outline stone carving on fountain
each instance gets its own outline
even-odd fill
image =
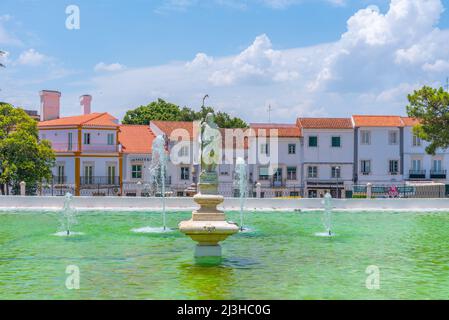
[[[199,138],[200,148],[200,152],[201,172],[199,176],[199,193],[195,195],[193,200],[201,207],[192,213],[192,219],[187,221],[182,221],[179,225],[179,229],[198,243],[195,252],[195,256],[221,256],[221,247],[219,243],[231,235],[239,232],[239,227],[235,224],[230,223],[226,221],[226,217],[224,212],[217,209],[217,206],[224,201],[224,197],[218,194],[218,180],[217,167],[221,159],[221,149],[222,141],[221,134],[218,127],[215,123],[213,114],[209,113],[201,124],[201,134]]]

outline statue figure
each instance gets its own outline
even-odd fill
[[[214,121],[214,115],[210,112],[201,124],[200,147],[200,160],[201,164],[200,183],[200,190],[204,193],[216,193],[217,191],[218,181],[217,166],[220,162],[222,138],[218,127]]]

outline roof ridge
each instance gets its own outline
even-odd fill
[[[99,114],[94,117],[89,119],[82,122],[81,121],[81,125],[87,124],[89,122],[93,120],[98,119],[98,118],[107,114],[107,112],[102,112],[104,113],[97,113]],[[94,113],[90,113],[92,114],[88,114],[91,115],[96,114]]]

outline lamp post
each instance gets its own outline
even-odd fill
[[[338,166],[334,169],[336,169],[336,198],[340,198],[339,195],[339,180],[338,180],[341,173],[341,168],[342,167]]]

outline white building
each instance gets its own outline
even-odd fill
[[[353,176],[354,150],[354,129],[350,118],[298,118],[297,124],[301,131],[301,174],[302,178],[301,183],[305,188],[305,196],[310,198],[323,197],[326,192],[330,192],[333,197],[344,197],[345,186],[352,184]]]
[[[123,190],[122,192],[124,196],[139,196],[146,192],[149,184],[150,184],[150,172],[149,168],[152,160],[152,144],[155,136],[148,125],[120,125],[119,140],[122,147],[123,161],[123,170],[122,174],[123,180]]]
[[[417,120],[409,118],[402,118],[404,129],[404,173],[405,179],[412,180],[426,180],[430,179],[434,181],[443,182],[448,182],[447,172],[447,168],[449,168],[449,154],[448,150],[437,149],[436,154],[432,155],[427,154],[425,150],[429,143],[421,140],[413,132],[413,127],[419,123]]]
[[[352,117],[355,130],[355,144],[354,155],[356,160],[354,164],[354,183],[365,184],[369,182],[375,184],[395,184],[404,180],[403,137],[403,124],[401,116],[361,116],[357,115]]]
[[[40,139],[45,139],[50,141],[56,154],[56,165],[53,169],[54,180],[49,182],[53,186],[52,190],[58,190],[58,186],[62,186],[60,192],[72,191],[76,195],[89,195],[93,194],[106,195],[120,194],[122,180],[121,176],[122,168],[122,156],[118,141],[119,127],[117,119],[106,113],[90,113],[91,96],[82,96],[80,100],[83,115],[79,116],[60,118],[60,93],[56,91],[43,91],[40,93],[41,99],[41,121],[38,125]],[[66,190],[65,186],[70,185],[72,190]]]
[[[251,183],[255,184],[259,183],[261,187],[260,194],[261,197],[277,197],[298,196],[302,193],[301,182],[300,159],[301,159],[300,138],[300,129],[294,124],[260,124],[255,123],[250,126],[254,133],[254,137],[250,138],[248,152],[250,161],[255,161],[250,166],[250,171],[249,175]]]

